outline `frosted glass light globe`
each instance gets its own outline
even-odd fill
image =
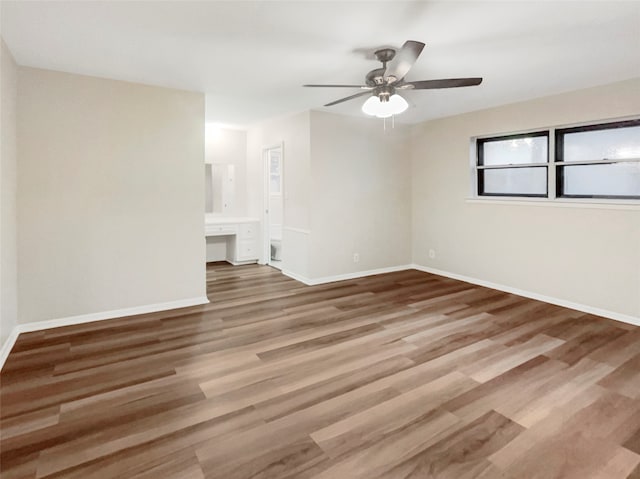
[[[408,104],[406,100],[398,94],[393,94],[389,99],[388,103],[393,115],[397,115],[403,112],[408,108]]]
[[[397,94],[393,94],[386,103],[381,101],[378,96],[372,96],[366,100],[362,107],[362,111],[366,114],[371,116],[375,116],[379,118],[385,118],[402,113],[408,108],[408,104],[404,98]]]
[[[377,116],[381,103],[377,96],[370,96],[365,102],[362,106],[362,111],[366,114],[372,116]]]

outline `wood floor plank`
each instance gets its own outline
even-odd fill
[[[627,477],[627,479],[640,479],[640,464],[638,464],[633,471],[631,471]],[[619,477],[623,477],[621,474]],[[611,476],[614,477],[616,476]]]
[[[555,348],[565,342],[559,339],[550,337],[540,333],[528,341],[517,346],[511,346],[494,354],[461,369],[462,372],[478,382],[485,382],[498,376],[530,360]]]
[[[414,363],[402,356],[395,356],[366,366],[355,371],[350,371],[310,385],[260,401],[256,399],[255,406],[265,420],[270,421],[286,416],[294,412],[302,410],[324,401],[347,393],[356,389],[360,386],[366,385],[370,388],[377,385],[379,391],[392,386],[384,379],[397,378],[396,373],[408,370]]]
[[[454,432],[412,457],[402,462],[391,469],[375,477],[411,478],[466,479],[475,478],[492,465],[487,458],[493,453],[499,450],[524,429],[503,416],[493,411],[489,412]]]
[[[640,354],[637,354],[621,365],[598,383],[609,389],[618,391],[619,393],[635,399],[640,398]]]
[[[534,425],[522,434],[506,447],[492,455],[491,461],[514,476],[525,474],[529,477],[570,478],[587,477],[601,473],[601,469],[612,460],[617,463],[620,458],[624,458],[630,472],[640,460],[640,456],[634,453],[621,451],[620,441],[614,435],[620,433],[619,427],[638,411],[638,404],[634,401],[617,394],[606,391],[600,391],[587,404],[576,401],[561,408],[557,413]],[[534,463],[533,458],[546,457],[545,461]]]
[[[367,447],[350,452],[345,455],[335,458],[335,463],[317,476],[318,479],[331,479],[339,477],[347,477],[356,479],[383,476],[392,468],[422,451],[445,437],[461,425],[461,421],[453,415],[441,409],[436,408],[417,420],[372,444]]]
[[[312,433],[311,437],[332,457],[336,457],[356,448],[377,442],[393,432],[404,428],[440,406],[444,402],[476,386],[476,382],[460,373],[454,372],[427,383],[360,413],[354,415]]]
[[[207,265],[207,290],[211,304],[21,334],[0,373],[0,475],[2,479],[221,478],[328,479],[343,478],[534,479],[573,478],[640,479],[640,328],[416,270],[409,270],[308,287],[267,266],[215,263]]]

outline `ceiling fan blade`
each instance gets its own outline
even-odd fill
[[[363,91],[338,100],[329,103],[324,105],[326,107],[331,106],[362,96],[367,95],[371,95],[370,91]]]
[[[355,88],[370,89],[372,88],[365,85],[352,85],[330,84],[306,84],[302,86],[305,87],[314,87],[341,88]]]
[[[473,78],[445,79],[405,82],[403,86],[407,86],[416,90],[433,89],[449,88],[473,86],[479,85],[484,80],[480,77]]]
[[[394,77],[396,82],[401,81],[412,67],[421,53],[425,45],[424,43],[410,40],[405,42],[402,48],[398,51],[393,59],[387,67],[384,74],[384,78]]]

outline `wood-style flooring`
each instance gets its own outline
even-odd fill
[[[231,479],[262,478],[373,479],[377,478],[640,479],[640,328],[422,272],[407,271],[312,287],[305,286],[264,265],[235,267],[217,263],[208,266],[209,305],[24,334],[20,336],[1,373],[1,479],[24,478],[216,478]]]

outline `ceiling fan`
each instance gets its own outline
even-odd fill
[[[407,90],[422,90],[474,86],[479,85],[482,81],[482,77],[412,81],[405,81],[405,77],[416,61],[424,48],[425,43],[410,40],[405,42],[401,49],[397,51],[392,48],[385,48],[375,51],[375,56],[382,66],[367,73],[364,85],[350,85],[338,84],[330,85],[308,84],[302,86],[307,87],[360,88],[362,91],[326,104],[325,108],[366,95],[370,95],[369,99],[364,103],[362,109],[364,113],[384,118],[401,113],[408,107],[408,103],[396,92]]]

